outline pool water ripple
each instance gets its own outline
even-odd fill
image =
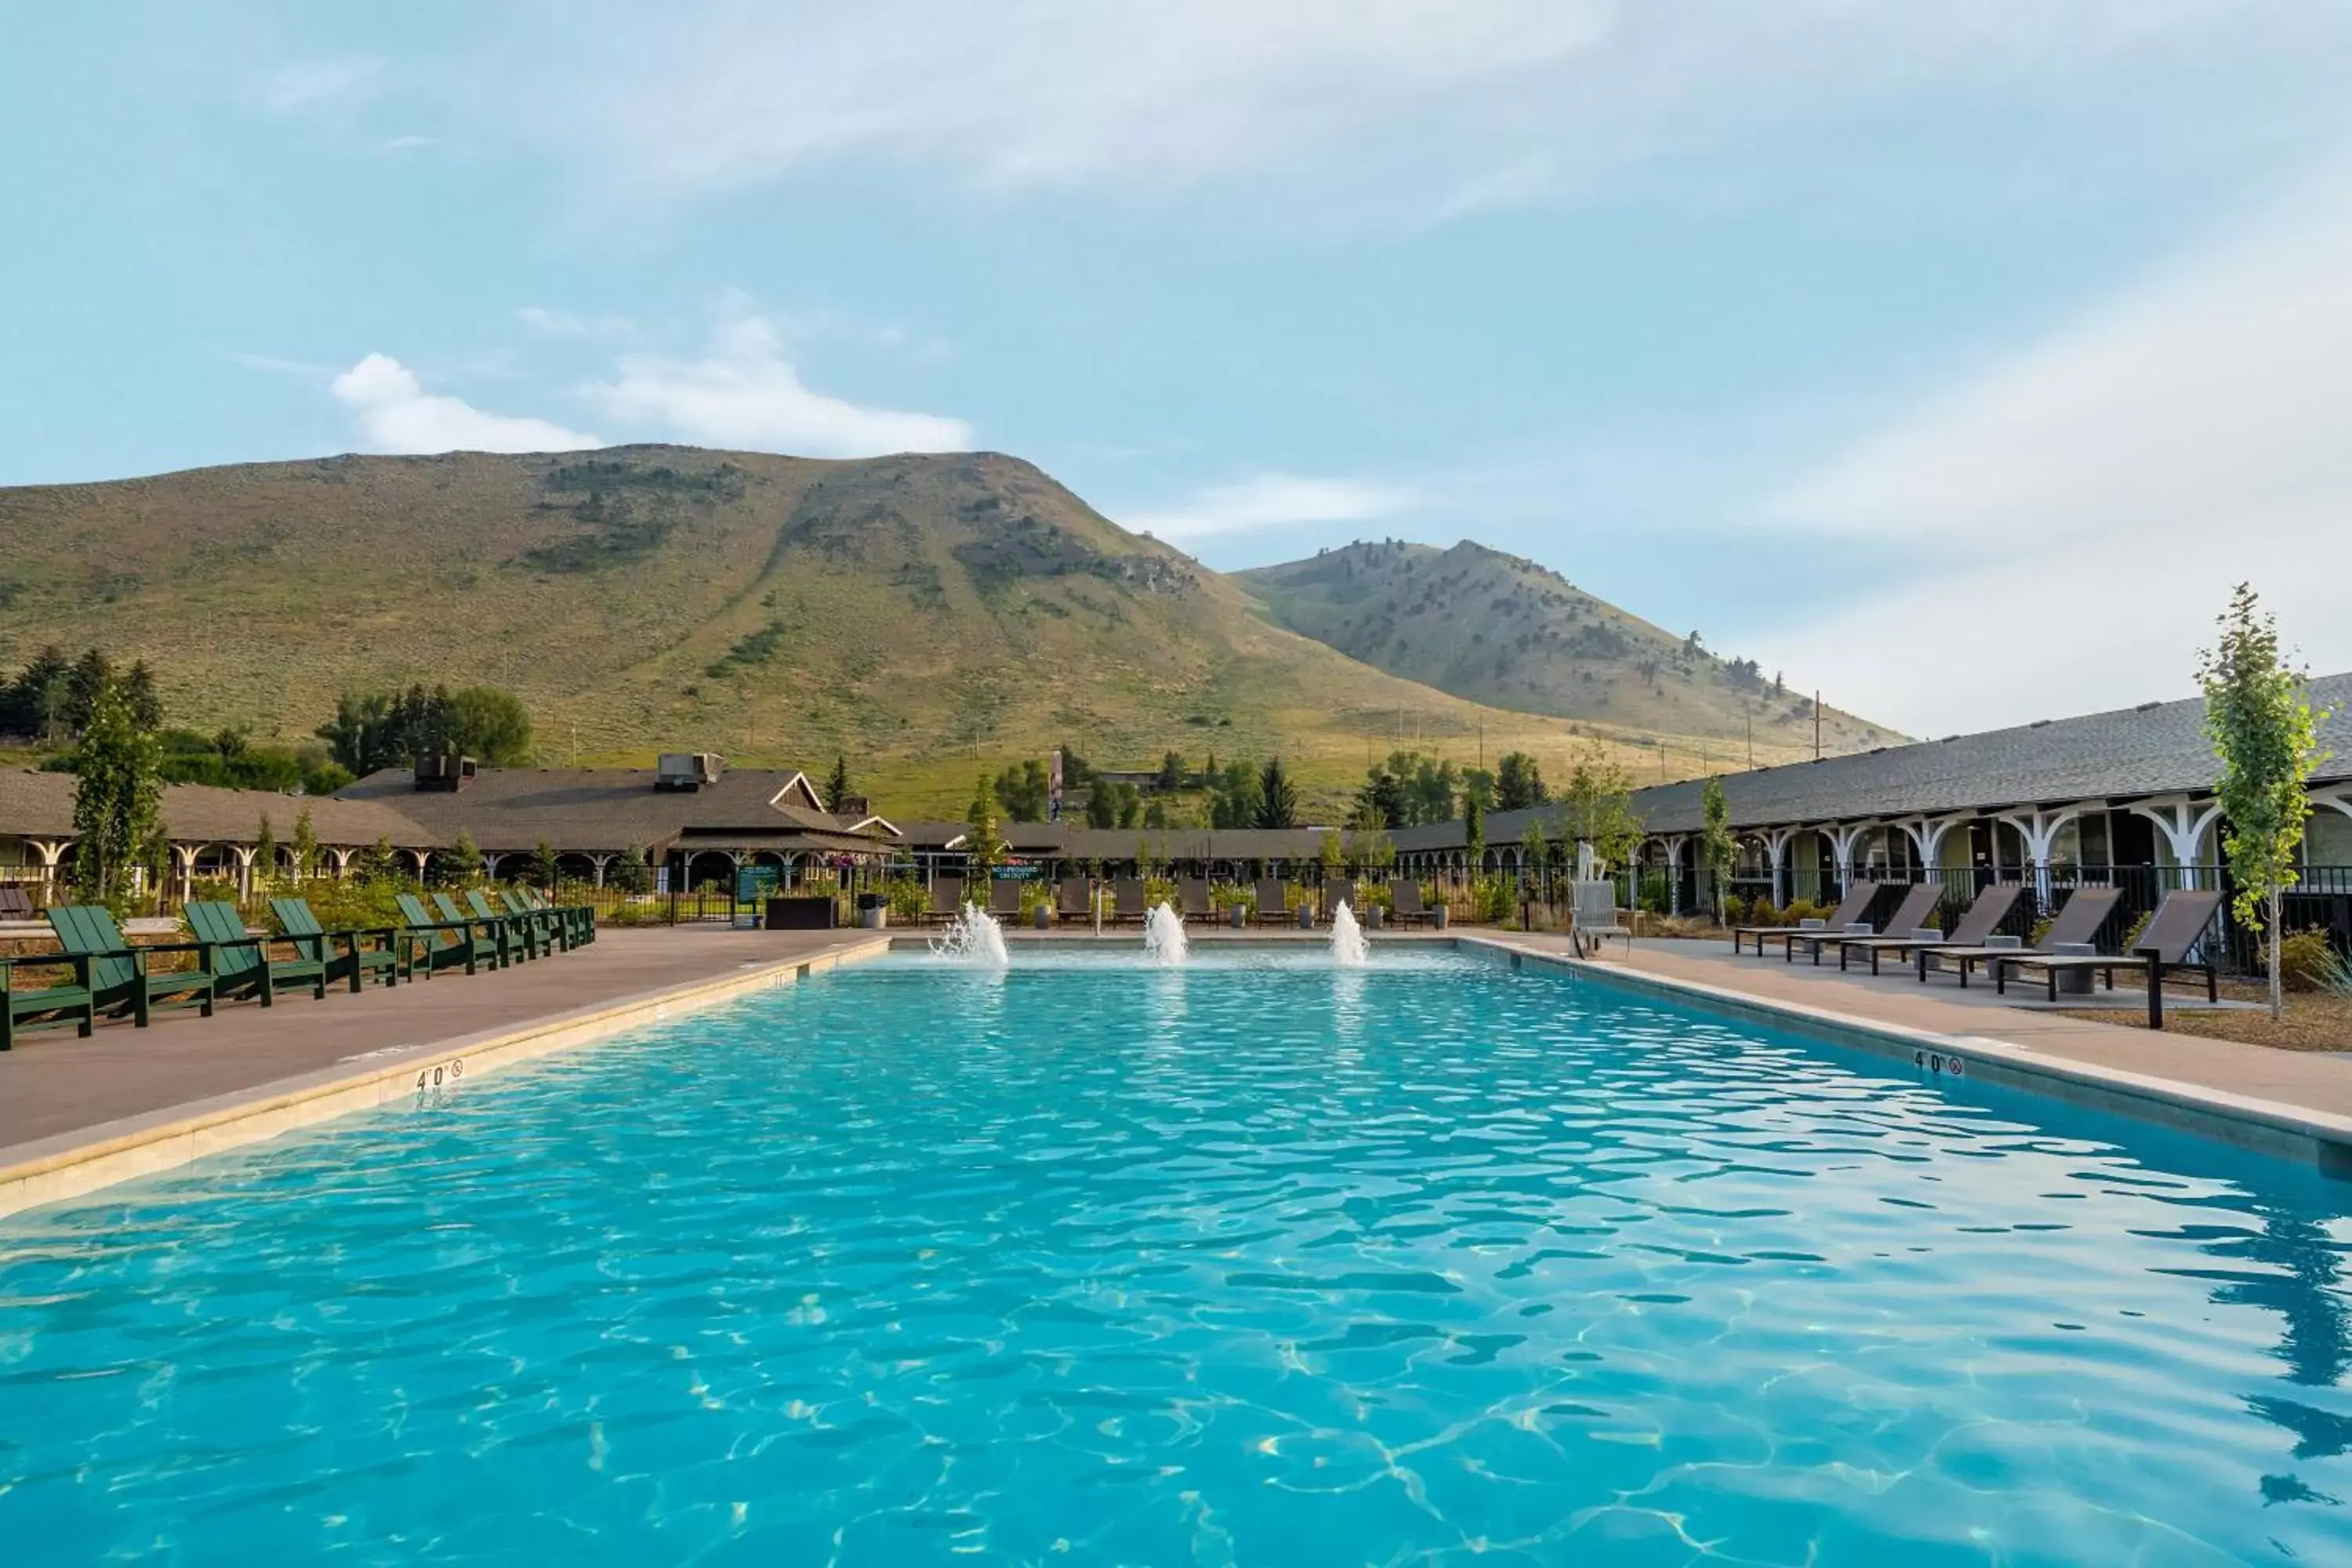
[[[1294,963],[1150,973],[1089,963],[981,976],[898,961],[839,973],[449,1093],[0,1225],[0,1533],[10,1561],[814,1563],[1049,1562],[2167,1564],[2352,1561],[2352,1188],[2215,1145],[1982,1087],[1925,1084],[1887,1063],[1542,973],[1428,959],[1339,973]]]

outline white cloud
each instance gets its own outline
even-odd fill
[[[772,324],[761,316],[738,312],[720,323],[706,357],[685,361],[647,353],[621,355],[615,379],[584,385],[582,394],[613,420],[656,426],[695,442],[828,457],[863,457],[898,452],[969,450],[976,444],[971,427],[960,418],[869,407],[812,390],[783,354]]]
[[[1406,489],[1365,480],[1267,473],[1237,482],[1203,488],[1172,508],[1125,512],[1118,518],[1123,527],[1165,539],[1176,540],[1262,529],[1277,529],[1338,522],[1370,521],[1408,511],[1417,504],[1417,496]]]
[[[535,418],[502,416],[481,411],[453,396],[425,393],[417,377],[395,360],[381,353],[371,353],[332,381],[333,396],[352,409],[358,430],[370,450],[393,453],[436,453],[455,450],[527,452],[574,450],[603,445],[598,437]]]
[[[1691,143],[1968,79],[2067,88],[2076,72],[2223,71],[2249,58],[2316,59],[2342,52],[2350,18],[2333,6],[2284,7],[2257,0],[2044,0],[2033,5],[1906,0],[1776,0],[1768,5],[1638,6],[1613,0],[872,0],[852,6],[747,6],[735,0],[679,0],[652,21],[614,7],[553,41],[536,29],[504,61],[499,92],[477,98],[509,113],[515,131],[652,189],[684,192],[751,184],[802,167],[861,156],[941,165],[993,186],[1101,185],[1115,188],[1330,166],[1329,153],[1384,147],[1440,190],[1496,170],[1516,203],[1571,185],[1578,168],[1672,154]],[[1426,211],[1432,187],[1416,182],[1404,195]],[[1494,204],[1494,195],[1468,187],[1466,212]]]
[[[537,331],[554,336],[583,338],[632,337],[636,333],[635,325],[628,317],[615,314],[590,315],[530,306],[517,310],[517,319]]]
[[[1777,498],[1773,523],[1834,574],[1841,540],[1899,542],[1913,568],[1900,579],[1856,578],[1841,609],[1771,643],[1767,661],[1818,674],[1843,704],[1919,731],[1942,732],[2180,695],[2193,684],[2194,657],[2236,580],[2250,579],[2280,615],[2283,633],[2323,669],[2352,668],[2352,169],[2314,182],[2234,240],[2199,254],[1932,405],[1896,420]]]
[[[272,113],[282,115],[352,108],[373,96],[380,83],[383,63],[372,58],[348,57],[299,60],[283,65],[273,73],[262,90],[262,104]]]

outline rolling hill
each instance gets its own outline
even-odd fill
[[[845,752],[859,780],[901,812],[961,808],[977,772],[1067,741],[1100,764],[1152,765],[1162,753],[1290,756],[1319,806],[1360,778],[1366,760],[1401,742],[1468,760],[1518,746],[1558,766],[1582,732],[1619,745],[1645,779],[1696,771],[1698,747],[1637,717],[1587,724],[1483,704],[1378,668],[1267,619],[1258,588],[1209,571],[1169,546],[1120,530],[1031,464],[990,453],[826,461],[663,446],[543,456],[356,457],[226,467],[99,484],[0,489],[0,660],[15,665],[48,641],[151,660],[175,722],[252,724],[257,739],[307,736],[343,691],[418,680],[499,683],[526,699],[546,762],[643,762],[657,750],[715,750],[742,761],[819,763]],[[1759,732],[1759,761],[1789,760],[1795,746]]]
[[[1236,574],[1274,622],[1391,674],[1490,706],[1744,743],[1751,727],[1759,745],[1811,749],[1814,719],[1811,695],[1787,689],[1778,673],[1707,652],[1696,638],[1680,637],[1594,596],[1538,563],[1465,541],[1449,549],[1401,542],[1360,542],[1308,559]],[[1825,751],[1846,752],[1902,739],[1890,731],[1824,704],[1821,733]]]

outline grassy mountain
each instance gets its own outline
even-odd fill
[[[1559,573],[1468,541],[1446,550],[1398,541],[1355,543],[1309,559],[1237,574],[1273,621],[1391,674],[1491,706],[1743,743],[1751,725],[1759,748],[1810,750],[1814,733],[1811,696],[1786,689],[1778,673],[1706,651],[1697,639],[1675,636],[1575,587]],[[1855,716],[1824,706],[1821,733],[1825,749],[1843,752],[1900,738]]]
[[[1067,740],[1101,765],[1151,765],[1171,747],[1192,758],[1286,752],[1323,803],[1399,740],[1469,761],[1481,735],[1488,759],[1515,745],[1562,763],[1577,731],[1602,734],[1651,778],[1696,768],[1695,746],[1634,725],[1581,725],[1491,708],[1375,668],[1265,619],[1252,591],[1160,543],[1123,531],[1030,464],[990,453],[834,462],[657,446],[551,456],[359,457],[221,468],[103,484],[0,489],[0,659],[18,664],[43,642],[102,646],[156,665],[174,722],[253,724],[257,739],[303,736],[331,710],[339,691],[422,680],[507,685],[531,706],[545,762],[642,762],[659,749],[712,749],[742,761],[820,764],[844,751],[859,780],[901,812],[960,810],[976,772]],[[1759,761],[1794,754],[1759,742]]]

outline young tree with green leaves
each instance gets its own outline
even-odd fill
[[[279,849],[269,816],[265,813],[258,817],[252,864],[257,885],[265,885],[278,876]]]
[[[1286,829],[1297,826],[1298,794],[1296,784],[1284,767],[1281,758],[1277,755],[1269,759],[1260,774],[1258,816],[1255,826],[1265,829]]]
[[[1633,783],[1623,768],[1611,758],[1598,742],[1592,742],[1577,761],[1561,797],[1564,837],[1569,842],[1589,847],[1601,870],[1628,862],[1641,843],[1645,829],[1632,806]]]
[[[535,886],[551,889],[557,885],[560,868],[557,851],[549,840],[541,838],[537,843],[527,862],[528,874]],[[479,875],[480,865],[478,849],[473,874]]]
[[[2205,701],[2205,728],[2222,766],[2215,792],[2224,814],[2223,848],[2238,887],[2234,911],[2250,929],[2266,934],[2270,1000],[2273,1020],[2284,1015],[2281,924],[2283,895],[2298,879],[2294,862],[2311,807],[2304,786],[2323,755],[2315,746],[2315,731],[2324,713],[2315,714],[2306,699],[2307,674],[2283,660],[2274,617],[2262,610],[2251,584],[2239,584],[2220,621],[2219,641],[2200,655],[2200,677]]]
[[[1484,825],[1485,810],[1478,795],[1474,792],[1465,794],[1463,802],[1464,837],[1468,862],[1474,876],[1483,871],[1483,860],[1486,846]]]
[[[1550,877],[1551,846],[1546,835],[1539,816],[1531,816],[1521,837],[1521,854],[1524,872],[1536,900],[1548,904],[1551,901]]]
[[[294,826],[291,844],[293,870],[297,879],[307,880],[315,875],[318,868],[320,848],[310,808],[306,805],[298,815]]]
[[[1737,848],[1730,826],[1729,809],[1720,776],[1708,776],[1702,789],[1702,826],[1699,842],[1700,862],[1708,872],[1712,901],[1718,924],[1723,922],[1727,879]]]
[[[75,832],[74,885],[80,895],[94,901],[118,900],[131,894],[136,869],[160,832],[162,794],[160,746],[153,732],[138,727],[131,706],[119,683],[109,679],[94,695],[79,749],[73,818]]]
[[[983,888],[1003,856],[1005,846],[1000,832],[989,780],[982,774],[976,782],[975,793],[966,813],[965,849],[968,888],[975,884]]]
[[[1004,768],[995,779],[992,788],[996,800],[1011,821],[1025,823],[1044,822],[1050,805],[1050,777],[1044,763],[1034,758]]]

